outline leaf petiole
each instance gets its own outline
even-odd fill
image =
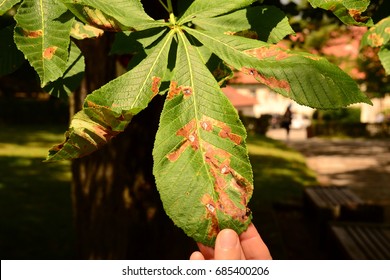
[[[172,1],[171,0],[167,0],[168,7],[168,11],[171,15],[173,12]]]
[[[168,13],[170,12],[169,9],[162,0],[159,0],[160,3]]]

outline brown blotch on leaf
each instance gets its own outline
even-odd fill
[[[366,22],[371,18],[367,16],[362,16],[361,11],[353,9],[352,9],[348,11],[349,15],[357,22],[361,22],[364,23]]]
[[[271,46],[266,46],[255,49],[246,50],[245,53],[246,53],[261,60],[263,59],[270,58],[274,58],[277,60],[281,60],[289,57],[293,55],[289,54],[284,50],[279,47],[273,45]]]
[[[172,162],[176,161],[188,146],[190,146],[190,143],[187,141],[186,141],[178,149],[171,153],[167,156],[168,160]]]
[[[105,142],[109,142],[112,138],[118,134],[118,132],[115,132],[110,129],[111,128],[104,127],[100,125],[97,125],[93,127],[94,129],[94,131],[93,131],[96,135],[105,140]]]
[[[213,215],[215,215],[215,207],[216,209],[215,203],[210,195],[210,194],[207,193],[203,195],[201,199],[202,204],[205,205],[206,209]]]
[[[289,82],[285,80],[279,80],[274,77],[266,77],[258,72],[256,69],[252,68],[245,68],[245,66],[242,70],[245,74],[252,75],[256,78],[255,79],[271,88],[272,89],[282,89],[288,92],[290,92],[291,88]]]
[[[101,11],[85,6],[83,9],[83,13],[87,16],[87,20],[89,24],[95,27],[97,27],[104,30],[111,31],[121,31],[121,29],[118,23],[113,19],[102,13]]]
[[[205,193],[201,199],[201,203],[205,206],[206,210],[206,218],[211,220],[211,222],[210,226],[208,230],[208,237],[211,238],[216,237],[220,230],[218,221],[216,213],[216,204],[213,200],[209,193]]]
[[[380,35],[376,33],[373,33],[369,35],[368,38],[371,42],[371,45],[374,47],[378,47],[382,46],[384,42],[384,38],[380,36]]]
[[[206,131],[212,131],[213,127],[214,126],[210,123],[212,122],[206,121],[201,121],[201,125],[202,129],[204,129]]]
[[[168,100],[170,100],[174,98],[176,96],[181,92],[182,87],[178,87],[178,83],[175,81],[171,81],[170,86],[167,97]]]
[[[177,131],[176,135],[181,136],[182,136],[187,139],[190,143],[194,150],[197,150],[199,147],[199,141],[196,129],[196,122],[197,121],[193,120],[191,121],[179,130]]]
[[[151,88],[153,93],[153,97],[158,94],[159,90],[160,82],[161,82],[161,78],[159,77],[152,77],[152,88]]]
[[[252,39],[256,39],[256,41],[259,37],[256,31],[250,30],[244,30],[242,31],[235,32],[229,31],[224,33],[227,35],[234,35],[248,38]]]
[[[315,61],[318,61],[322,59],[320,56],[310,55],[304,55],[304,57]]]
[[[187,86],[185,87],[183,87],[182,90],[184,96],[187,97],[191,96],[193,93],[193,91],[191,87]]]
[[[237,145],[241,144],[242,138],[239,134],[232,133],[231,129],[228,125],[223,122],[214,119],[206,116],[203,116],[201,121],[200,122],[201,127],[205,130],[207,131],[211,131],[212,130],[214,126],[218,127],[221,129],[218,135],[223,138],[227,138],[229,139]]]
[[[196,122],[197,121],[193,120],[187,124],[183,127],[177,131],[176,135],[184,137],[185,139],[184,141],[178,149],[168,155],[167,158],[171,161],[176,161],[189,145],[190,146],[195,150],[199,150],[199,140],[196,129]]]
[[[237,134],[235,134],[231,132],[231,128],[226,125],[224,125],[221,127],[221,131],[219,132],[219,136],[223,138],[228,138],[237,145],[239,145],[241,143],[242,139],[242,137]]]
[[[31,31],[23,30],[23,34],[25,37],[32,38],[37,38],[42,36],[43,34],[42,30]]]
[[[94,108],[98,108],[99,106],[95,103],[89,100],[87,100],[86,103],[88,107]]]
[[[211,224],[208,230],[208,237],[215,237],[219,231],[219,222],[215,214],[218,212],[230,217],[235,220],[245,223],[247,222],[250,216],[251,212],[246,206],[253,188],[249,181],[235,171],[230,165],[231,154],[206,142],[202,143],[205,150],[205,160],[209,167],[210,174],[214,179],[214,189],[216,200],[213,200],[209,194],[205,194],[201,200],[206,209],[206,218],[211,219]]]
[[[53,46],[46,48],[43,53],[43,56],[44,58],[49,60],[52,59],[55,53],[58,48],[59,47]]]

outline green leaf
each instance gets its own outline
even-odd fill
[[[73,19],[64,5],[57,0],[25,0],[19,8],[15,18],[17,23],[14,36],[16,45],[23,53],[40,77],[42,88],[49,82],[57,79],[62,76],[66,68],[66,64],[68,59],[68,48],[70,40],[69,35]]]
[[[180,25],[185,23],[191,21],[196,18],[209,18],[220,15],[225,14],[238,9],[244,8],[257,1],[258,0],[236,0],[232,1],[220,0],[212,0],[214,1],[206,0],[197,0],[192,3],[178,21]]]
[[[378,54],[380,60],[386,72],[386,75],[390,75],[390,44],[383,46],[380,50]]]
[[[253,191],[253,181],[251,168],[245,143],[246,131],[239,119],[237,112],[220,89],[218,84],[205,65],[199,53],[189,42],[185,37],[183,33],[179,33],[179,41],[175,71],[160,120],[160,125],[156,137],[153,154],[154,158],[154,173],[158,189],[166,212],[176,224],[197,241],[210,246],[214,244],[217,233],[223,228],[231,228],[240,233],[246,229],[251,219],[250,211],[246,207]]]
[[[205,64],[216,80],[220,86],[224,86],[228,79],[232,78],[234,74],[231,68],[230,68],[218,57],[210,51],[210,49],[201,44],[195,39],[190,37],[191,44],[194,46],[203,63]]]
[[[270,6],[258,6],[239,10],[229,14],[212,18],[194,18],[193,23],[202,28],[209,31],[220,32],[224,32],[225,34],[238,35],[272,43],[276,43],[283,39],[286,36],[294,33],[284,13],[276,7]]]
[[[378,54],[380,60],[385,69],[387,75],[390,75],[390,54],[389,50],[390,32],[390,17],[388,17],[383,19],[377,23],[366,32],[363,37],[361,43],[361,47],[367,46],[375,47],[379,47],[381,48]]]
[[[80,84],[84,75],[84,71],[85,67],[84,58],[80,50],[76,45],[76,44],[72,42],[70,48],[69,54],[69,58],[67,64],[67,68],[62,77],[53,82],[49,83],[44,89],[49,93],[54,96],[60,98],[66,98],[76,90]]]
[[[383,19],[376,24],[367,31],[364,35],[361,42],[361,47],[363,47],[368,45],[372,47],[380,47],[385,45],[389,43],[390,37],[390,16],[388,17]]]
[[[79,19],[86,23],[104,30],[120,31],[121,30],[142,30],[155,27],[167,26],[163,21],[156,21],[146,14],[140,1],[141,0],[112,0],[108,1],[102,0],[61,0]]]
[[[352,0],[309,0],[310,4],[315,8],[319,7],[320,8],[333,12],[343,23],[351,25],[364,26],[372,26],[374,21],[370,18],[361,14],[366,11],[367,8],[370,3],[370,0],[358,0],[360,1]]]
[[[22,1],[20,0],[0,0],[0,16],[7,12],[10,9],[15,5],[20,2]]]
[[[116,33],[114,42],[111,48],[110,54],[133,54],[142,52],[146,52],[144,50],[154,43],[166,32],[167,28],[153,28],[145,30],[136,32],[124,32]]]
[[[227,63],[237,69],[253,77],[273,90],[285,96],[294,100],[300,104],[316,108],[327,109],[344,107],[354,103],[363,102],[371,104],[371,102],[359,89],[355,81],[339,68],[323,58],[306,53],[289,51],[276,46],[258,41],[236,36],[231,36],[185,28],[186,31],[195,37],[206,46]]]
[[[159,91],[160,82],[164,75],[168,59],[167,59],[173,32],[172,30],[166,37],[155,46],[153,52],[135,68],[112,81],[87,96],[85,101],[83,110],[77,113],[72,120],[64,143],[57,145],[50,150],[46,161],[52,161],[77,158],[87,155],[98,149],[104,145],[119,133],[123,131],[130,122],[133,116],[145,108],[151,100]]]
[[[85,24],[76,20],[74,20],[70,34],[73,38],[80,40],[88,38],[94,38],[102,36],[104,32],[104,30],[95,27],[88,24]]]
[[[9,26],[0,30],[0,51],[1,49],[0,56],[0,76],[6,75],[11,73],[18,69],[23,63],[25,61],[23,53],[17,49],[13,39],[13,32],[14,26]]]

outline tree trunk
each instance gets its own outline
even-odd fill
[[[180,230],[176,228],[163,211],[152,173],[152,149],[164,98],[158,95],[151,103],[148,108],[135,117],[125,131],[112,140],[109,144],[102,149],[86,157],[72,161],[73,180],[72,185],[72,197],[76,229],[78,258],[83,259],[170,259],[187,258],[194,247],[194,243]],[[78,44],[85,55],[86,63],[85,77],[80,89],[74,96],[71,102],[71,115],[80,110],[84,99],[86,95],[111,80],[115,77],[115,62],[113,57],[108,56],[112,36],[105,36],[99,39],[84,40]]]

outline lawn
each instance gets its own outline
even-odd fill
[[[0,125],[1,132],[0,137],[0,253],[1,259],[70,259],[75,257],[74,238],[70,194],[70,187],[71,175],[69,162],[51,163],[43,163],[48,149],[53,145],[62,141],[65,127],[46,126],[12,126]],[[279,225],[274,212],[274,205],[293,205],[301,203],[302,191],[304,187],[316,184],[314,173],[306,167],[305,160],[299,153],[286,147],[283,143],[260,136],[249,136],[247,143],[253,168],[255,192],[250,203],[254,218],[254,222],[263,235],[276,258],[284,258],[283,240]]]
[[[0,253],[1,259],[70,259],[74,257],[72,218],[70,195],[70,185],[71,175],[69,162],[47,163],[43,162],[49,147],[63,140],[64,127],[42,126],[7,126],[1,125],[0,140]]]
[[[293,224],[297,222],[301,223],[301,216],[298,221],[282,218],[277,213],[276,208],[286,209],[289,213],[301,213],[303,189],[306,187],[317,185],[315,173],[307,167],[304,157],[298,152],[287,147],[284,143],[262,136],[249,136],[247,142],[254,178],[254,193],[249,205],[253,213],[253,220],[275,259],[286,259],[290,257],[288,251],[290,246],[286,242],[286,235],[301,234],[302,225]],[[283,231],[286,227],[290,232]],[[296,251],[291,254],[295,255]]]

